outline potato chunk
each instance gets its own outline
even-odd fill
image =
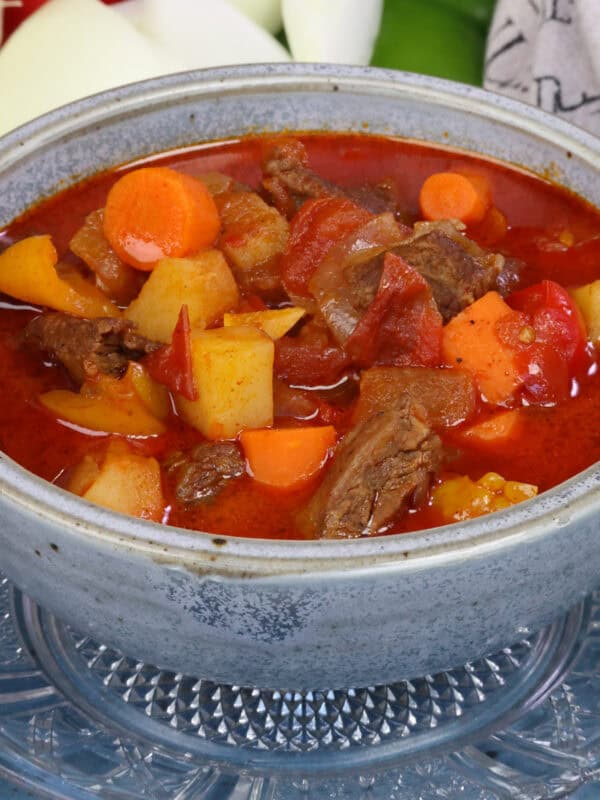
[[[159,465],[156,459],[135,454],[124,441],[111,441],[103,459],[99,460],[90,455],[86,456],[75,469],[68,485],[69,489],[90,501],[119,512],[147,519],[160,520],[164,506]]]
[[[206,330],[193,330],[192,335],[192,355],[194,379],[199,395],[198,400],[190,401],[178,395],[176,399],[177,409],[186,422],[210,439],[234,438],[242,429],[268,427],[273,423],[273,373],[274,343],[268,336],[254,327],[239,326]]]
[[[220,241],[220,246],[235,268],[243,272],[250,270],[255,266],[269,261],[283,252],[287,243],[288,235],[288,224],[286,219],[274,208],[265,203],[258,194],[251,192],[231,192],[220,209],[223,228]]]
[[[588,339],[595,345],[600,344],[600,280],[597,280],[573,290],[570,292],[575,302],[581,313],[586,327]]]
[[[216,250],[207,250],[189,258],[167,258],[160,260],[149,276],[136,299],[132,301],[124,313],[125,317],[135,322],[139,333],[153,340],[169,343],[182,305],[187,303],[191,326],[202,328],[217,321],[223,313],[236,308],[239,300],[238,288],[230,269],[222,254]]]
[[[165,432],[166,428],[162,421],[168,413],[168,397],[165,387],[153,381],[141,364],[131,362],[126,374],[121,379],[106,375],[99,375],[84,382],[79,392],[58,389],[42,393],[39,397],[40,402],[56,417],[86,429],[116,434],[138,436],[154,436]]]
[[[0,291],[20,300],[65,312],[81,317],[120,316],[120,311],[96,286],[87,282],[76,272],[63,272],[60,276],[57,271],[58,261],[57,252],[49,236],[31,236],[12,245],[0,254]]]
[[[497,473],[488,472],[475,482],[467,476],[446,477],[432,492],[432,505],[449,521],[458,521],[472,518],[503,509],[536,496],[539,488],[534,485],[505,479]]]
[[[278,339],[285,335],[306,313],[305,309],[293,306],[279,309],[270,309],[236,314],[228,313],[224,314],[223,323],[225,327],[236,326],[254,326],[264,331],[273,339]]]

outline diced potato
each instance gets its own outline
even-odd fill
[[[99,286],[89,281],[75,268],[59,263],[57,267],[57,273],[61,281],[65,283],[75,294],[73,301],[73,307],[80,309],[79,316],[91,317],[96,316],[106,316],[117,317],[121,316],[121,310],[107,296]],[[70,312],[76,314],[76,310]]]
[[[169,343],[182,306],[187,303],[191,326],[198,328],[203,328],[217,321],[224,312],[236,308],[239,301],[238,287],[226,260],[218,250],[207,250],[189,258],[167,258],[160,260],[149,276],[136,299],[132,301],[124,313],[125,317],[136,323],[138,333],[156,341]]]
[[[522,501],[529,499],[537,495],[539,489],[533,485],[516,481],[507,481],[500,475],[496,473],[487,473],[477,481],[473,481],[467,476],[452,477],[442,481],[432,492],[432,506],[437,508],[448,521],[456,521],[468,519],[503,509]]]
[[[94,286],[86,282],[78,275],[73,275],[67,280],[61,278],[56,269],[58,259],[56,250],[49,236],[33,236],[14,244],[0,254],[0,291],[25,302],[43,306],[82,317],[120,316],[120,310]]]
[[[510,442],[519,432],[523,423],[524,410],[519,408],[498,413],[461,431],[460,436],[471,444],[485,447]]]
[[[177,409],[186,422],[198,430],[209,439],[234,438],[242,429],[268,427],[273,423],[273,372],[274,344],[272,339],[255,327],[239,326],[192,332],[192,355],[194,380],[199,396],[197,400],[191,401],[177,395],[176,400]]]
[[[110,376],[102,375],[95,379],[84,382],[79,393],[66,390],[53,390],[39,395],[39,401],[58,418],[86,429],[124,435],[149,436],[161,434],[167,429],[162,421],[168,412],[168,400],[166,390],[150,378],[140,364],[130,365],[125,377],[118,379]]]
[[[228,195],[227,200],[221,207],[222,232],[219,244],[227,257],[236,268],[243,272],[272,259],[283,252],[287,243],[289,226],[287,220],[274,208],[265,203],[258,194],[251,192],[233,192]]]
[[[224,313],[223,321],[224,327],[239,326],[254,326],[264,331],[273,339],[281,338],[307,313],[302,307],[288,307],[280,309],[271,309],[237,314],[231,313]]]
[[[105,456],[99,463],[91,456],[86,456],[74,472],[68,487],[72,491],[90,501],[119,512],[147,519],[160,520],[164,507],[159,463],[156,459],[139,455],[133,452],[125,442],[114,441],[109,444]]]
[[[587,331],[588,339],[595,345],[600,344],[600,279],[593,282],[572,290],[570,292],[582,315]]]
[[[82,460],[73,470],[67,486],[68,490],[82,497],[97,478],[100,472],[98,460],[92,456],[88,454]]]
[[[153,379],[142,364],[135,362],[130,362],[127,373],[122,380],[130,380],[136,394],[153,416],[160,420],[165,420],[168,414],[170,406],[169,395],[167,388]]]

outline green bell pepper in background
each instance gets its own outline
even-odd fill
[[[371,63],[372,65],[433,75],[480,86],[482,81],[486,34],[492,17],[495,0],[385,0],[382,22]]]

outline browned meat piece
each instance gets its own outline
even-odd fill
[[[220,194],[218,202],[222,228],[219,244],[234,272],[237,281],[246,291],[271,294],[282,292],[281,278],[278,266],[279,258],[287,246],[289,231],[288,221],[276,209],[269,205],[255,192],[233,191]]]
[[[381,214],[387,212],[391,212],[398,216],[398,192],[395,182],[391,179],[387,179],[376,184],[367,184],[357,187],[349,188],[346,192],[347,196],[359,205],[374,214]]]
[[[403,396],[408,395],[414,403],[418,403],[428,424],[435,428],[455,426],[472,417],[476,410],[477,398],[474,382],[470,374],[463,370],[415,367],[376,366],[362,371],[360,379],[360,395],[353,414],[354,421],[366,418],[397,403]]]
[[[87,216],[82,227],[75,234],[71,240],[69,246],[72,252],[80,258],[95,273],[97,286],[119,304],[127,305],[139,292],[143,281],[143,273],[125,264],[116,254],[105,237],[103,229],[103,209],[98,209]]]
[[[136,360],[162,347],[161,343],[152,341],[136,333],[132,322],[124,319],[110,318],[83,319],[59,312],[43,314],[33,319],[26,327],[24,333],[25,343],[45,352],[53,359],[63,364],[75,382],[82,384],[86,377],[102,373],[119,377],[126,371],[129,360]]]
[[[428,281],[445,323],[467,306],[490,290],[499,288],[499,279],[504,267],[504,257],[484,250],[460,232],[460,224],[446,220],[433,223],[416,223],[413,236],[403,241],[395,250]]]
[[[165,465],[168,471],[175,474],[176,479],[175,494],[179,501],[186,504],[194,504],[211,498],[220,493],[229,480],[241,476],[245,470],[245,463],[236,445],[231,442],[206,442],[195,447],[188,453],[175,453]]]
[[[291,140],[271,148],[263,164],[263,169],[266,176],[261,184],[270,195],[275,206],[284,216],[291,218],[303,201],[309,198],[332,196],[346,197],[375,214],[381,214],[385,212],[397,213],[397,192],[394,183],[390,180],[382,181],[374,185],[370,184],[344,189],[322,178],[309,168],[306,151],[302,143],[296,140]]]
[[[307,155],[304,147],[299,141],[290,140],[276,146],[268,153],[263,165],[263,169],[266,176],[263,180],[263,186],[271,196],[276,207],[283,215],[289,218],[293,215],[303,200],[307,198],[316,198],[326,196],[346,196],[340,188],[325,180],[309,169]]]
[[[423,500],[428,490],[432,474],[437,471],[441,458],[441,441],[414,413],[409,396],[405,396],[398,404],[375,414],[357,424],[338,446],[333,461],[323,482],[299,518],[300,529],[308,536],[315,538],[355,538],[376,533],[392,520],[412,500],[417,503]]]
[[[344,278],[350,290],[354,306],[361,314],[365,312],[376,296],[379,286],[383,269],[383,255],[379,255],[364,262],[351,263],[344,271]]]

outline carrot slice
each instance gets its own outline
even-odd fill
[[[162,257],[183,257],[212,245],[219,231],[220,225],[219,214],[211,194],[201,181],[166,167],[148,167],[135,170],[123,176],[113,186],[108,195],[104,212],[104,233],[113,249],[124,262],[141,270],[150,271]]]
[[[254,478],[261,483],[280,488],[293,488],[315,475],[324,464],[331,448],[335,444],[336,434],[333,426],[244,430],[239,437],[248,463],[249,469]]]
[[[474,224],[479,222],[483,219],[490,204],[490,197],[484,182],[470,176],[452,172],[442,172],[430,175],[424,182],[421,188],[419,196],[420,209],[424,218],[428,220],[448,219],[452,218],[460,220],[466,224]]]
[[[489,247],[495,244],[506,235],[508,228],[508,222],[506,217],[496,206],[490,206],[481,221],[469,229],[469,237],[474,238],[478,243],[484,247]]]
[[[518,351],[502,341],[498,334],[497,327],[500,320],[504,323],[513,317],[518,321],[520,315],[508,306],[497,292],[490,291],[454,317],[443,329],[442,342],[442,352],[446,365],[463,368],[472,374],[480,391],[490,404],[500,404],[510,400],[523,381],[518,359]]]

